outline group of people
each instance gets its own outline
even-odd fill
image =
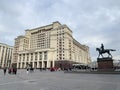
[[[11,74],[17,74],[17,68],[9,67],[11,68],[4,67],[3,70],[5,76],[8,68],[8,73]]]
[[[33,72],[34,70],[34,68],[31,68],[27,67],[27,75],[29,72]]]

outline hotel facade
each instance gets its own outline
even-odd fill
[[[13,47],[6,44],[0,43],[0,68],[6,67],[10,67],[12,59]]]
[[[29,65],[34,68],[49,68],[53,67],[62,68],[67,68],[71,67],[72,64],[79,63],[87,64],[91,61],[90,58],[89,51],[89,47],[81,44],[73,38],[72,33],[72,32],[67,25],[63,25],[56,21],[49,25],[44,26],[32,29],[25,30],[25,35],[17,36],[19,37],[15,38],[15,42],[13,55],[13,59],[12,63],[15,65],[17,65],[17,68],[25,68]]]

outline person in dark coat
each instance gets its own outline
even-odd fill
[[[7,68],[5,67],[3,68],[4,74],[5,76],[6,74],[6,72]]]
[[[105,45],[101,44],[101,49],[102,53],[104,50],[104,46]]]

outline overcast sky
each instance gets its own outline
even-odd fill
[[[88,45],[90,48],[90,55],[92,59],[92,60],[96,60],[98,53],[96,50],[96,47],[100,47],[101,43],[103,43],[105,47],[105,49],[108,48],[116,49],[118,51],[112,52],[113,58],[117,60],[120,59],[120,0],[0,0],[0,43],[3,43],[14,46],[14,40],[17,36],[25,34],[25,30],[28,29],[34,28],[50,24],[55,21],[59,21],[62,24],[66,24],[73,32],[73,37],[82,44]]]

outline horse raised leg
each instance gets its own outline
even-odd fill
[[[100,53],[99,52],[98,59],[101,55],[102,57],[103,59],[103,55]]]
[[[112,59],[112,56],[110,52],[111,51],[106,52],[108,53],[108,58],[110,55]]]

